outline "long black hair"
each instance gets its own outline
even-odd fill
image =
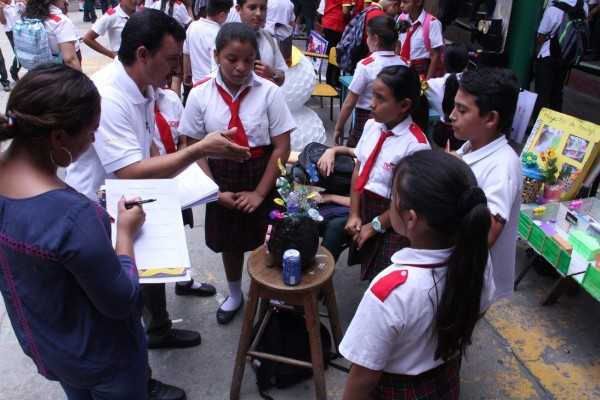
[[[391,206],[400,212],[406,210],[413,210],[425,220],[437,236],[439,242],[454,247],[447,261],[447,271],[444,278],[444,289],[438,303],[434,319],[434,333],[437,338],[437,346],[434,359],[442,358],[445,362],[457,354],[463,354],[466,348],[471,342],[472,334],[480,312],[480,299],[484,283],[484,277],[488,256],[487,237],[491,222],[490,214],[483,191],[478,187],[474,174],[464,162],[453,156],[440,151],[424,150],[412,154],[403,158],[396,167],[393,180],[393,198]],[[436,285],[432,290],[438,290]]]

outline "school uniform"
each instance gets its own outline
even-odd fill
[[[172,14],[169,3],[166,4],[163,12],[171,16],[183,27],[187,26],[188,24],[192,22],[192,19],[188,13],[186,7],[184,3],[178,0],[173,3],[173,9]],[[161,10],[161,6],[163,1],[169,1],[167,0],[160,0],[154,2],[151,7],[152,8],[157,10]]]
[[[269,0],[267,3],[267,15],[264,29],[266,30],[280,43],[287,38],[292,36],[293,32],[293,28],[291,27],[290,22],[295,20],[294,7],[293,3],[289,0]]]
[[[432,335],[437,305],[443,294],[447,260],[453,249],[429,250],[406,248],[395,253],[391,259],[393,264],[377,275],[364,295],[339,347],[340,353],[351,362],[373,370],[383,370],[383,376],[371,393],[371,398],[409,399],[434,398],[454,399],[458,397],[460,361],[459,355],[445,363],[442,359],[434,360],[438,337]],[[491,264],[488,260],[480,302],[480,309],[483,313],[492,302],[494,287]]]
[[[520,159],[508,143],[507,138],[503,135],[498,139],[478,150],[470,152],[471,144],[467,141],[457,152],[472,170],[477,179],[478,185],[485,193],[490,211],[497,221],[503,223],[504,227],[500,235],[490,250],[493,267],[493,274],[496,291],[493,298],[493,302],[513,294],[514,286],[515,266],[517,231],[522,192],[522,172]]]
[[[183,48],[183,53],[189,55],[192,74],[192,82],[195,83],[208,76],[211,72],[214,61],[215,39],[221,27],[217,22],[202,18],[192,22],[188,28]]]
[[[445,90],[445,85],[446,81],[451,74],[447,72],[443,77],[427,79],[428,88],[424,92],[424,93],[428,100],[430,107],[436,111],[440,117],[440,121],[436,122],[433,128],[433,140],[438,147],[445,148],[448,140],[450,140],[450,149],[455,150],[461,147],[465,142],[465,141],[454,138],[454,133],[450,121],[446,121],[444,112],[442,106]],[[460,80],[461,72],[455,75]]]
[[[376,51],[369,57],[362,60],[358,63],[351,83],[348,90],[359,96],[354,111],[354,121],[347,145],[349,147],[356,147],[363,131],[364,126],[370,116],[371,111],[370,104],[373,94],[373,84],[379,72],[385,67],[393,65],[407,65],[400,56],[395,55],[393,51]]]
[[[410,24],[408,31],[399,35],[399,40],[402,45],[401,55],[410,60],[411,67],[417,70],[421,74],[427,74],[431,59],[430,53],[425,46],[423,31],[423,26],[426,13],[423,9],[416,21],[412,21],[409,15],[405,18]],[[444,42],[442,34],[442,27],[439,20],[434,19],[430,22],[429,29],[429,37],[432,49],[438,48],[443,46]],[[405,44],[407,47],[405,50]]]
[[[295,129],[296,125],[281,91],[274,83],[253,73],[241,87],[236,96],[231,96],[218,71],[210,75],[211,79],[197,85],[190,93],[186,107],[179,126],[180,133],[201,141],[209,132],[226,130],[234,120],[231,110],[223,96],[235,103],[238,98],[242,98],[237,115],[245,132],[245,139],[238,135],[233,138],[237,141],[246,140],[251,150],[252,158],[242,163],[233,161],[209,158],[208,161],[213,177],[221,192],[253,191],[260,181],[268,163],[272,151],[271,138]],[[250,214],[224,207],[215,202],[207,204],[205,229],[207,246],[216,252],[225,252],[238,253],[253,250],[264,242],[264,236],[269,221],[268,214],[273,208],[273,199],[276,193],[274,188],[259,208]]]
[[[155,92],[155,105],[154,109],[155,115],[155,127],[153,141],[157,147],[160,155],[168,154],[176,152],[180,134],[178,129],[180,121],[184,108],[180,99],[174,91],[168,88],[157,88]]]
[[[378,123],[372,119],[365,124],[364,132],[355,150],[356,157],[361,163],[357,185],[361,182],[361,175],[367,164],[369,158],[379,142],[382,132],[392,132],[391,136],[385,139],[378,154],[374,160],[361,196],[361,219],[364,224],[371,222],[375,216],[379,216],[390,208],[391,189],[394,166],[404,157],[416,151],[431,149],[426,137],[409,115],[406,119],[389,131],[384,124]],[[358,252],[354,243],[350,246],[349,264],[351,265],[360,260],[361,266],[361,280],[372,279],[390,263],[390,258],[395,252],[409,244],[407,239],[397,233],[390,227],[382,234],[378,234],[367,241]],[[357,190],[356,186],[351,190]]]
[[[43,22],[44,26],[46,30],[52,55],[57,56],[61,53],[60,44],[68,42],[74,42],[76,52],[80,52],[80,47],[78,39],[79,38],[74,25],[70,18],[63,14],[62,10],[54,5],[49,5],[50,17]]]
[[[108,9],[105,14],[92,25],[91,29],[100,36],[104,36],[108,32],[110,50],[117,52],[119,50],[121,43],[121,33],[129,17],[119,4],[117,7]]]
[[[13,35],[13,26],[15,22],[21,19],[21,16],[24,12],[26,7],[24,3],[18,3],[14,0],[11,0],[11,3],[4,6],[3,13],[7,22],[4,25],[5,32],[8,39],[15,54],[14,40]],[[15,55],[12,65],[10,69],[10,74],[18,74],[21,66],[18,60]]]

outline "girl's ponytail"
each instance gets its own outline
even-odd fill
[[[458,78],[456,74],[452,73],[448,77],[445,82],[444,89],[444,93],[442,103],[442,109],[444,113],[444,120],[449,123],[450,120],[450,115],[453,110],[455,105],[454,100],[457,92],[459,88]]]
[[[458,201],[457,210],[462,217],[458,225],[455,247],[448,260],[444,291],[438,305],[438,309],[435,321],[435,330],[437,334],[438,344],[436,349],[435,358],[441,358],[446,361],[458,353],[463,354],[466,348],[471,342],[472,334],[480,312],[480,300],[482,288],[484,284],[484,276],[489,254],[487,244],[487,239],[491,221],[490,212],[486,204],[486,196],[479,187],[472,187],[463,192]]]

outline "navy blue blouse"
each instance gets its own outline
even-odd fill
[[[0,196],[0,287],[12,325],[23,351],[36,363],[39,373],[51,380],[60,380],[74,387],[84,388],[99,384],[118,369],[127,366],[134,351],[146,345],[145,333],[141,324],[141,312],[142,300],[139,294],[139,281],[134,260],[127,256],[117,256],[111,244],[110,234],[111,224],[107,213],[97,204],[71,188],[53,190],[27,199],[11,199]]]

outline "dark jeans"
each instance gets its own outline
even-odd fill
[[[97,18],[95,11],[95,0],[85,0],[84,3],[83,18],[85,19],[89,19],[94,22]]]
[[[6,35],[8,39],[15,54],[12,65],[9,72],[17,74],[20,70],[21,66],[17,59],[14,44],[13,32],[11,30],[10,32],[6,32]]]
[[[119,2],[118,0],[100,0],[100,4],[102,12],[104,15],[109,8],[113,8],[117,6]]]
[[[165,284],[140,284],[140,290],[144,301],[143,316],[143,320],[147,335],[149,340],[159,340],[169,333],[172,325],[166,306],[166,301]]]
[[[340,41],[342,36],[342,32],[338,32],[325,28],[324,27],[323,32],[325,38],[328,42],[328,46],[326,51],[328,55],[330,50],[330,49],[336,46]],[[328,63],[326,74],[326,83],[333,86],[338,87],[340,86],[339,80],[340,72],[339,68]]]
[[[8,86],[10,85],[10,81],[8,80],[8,76],[3,55],[0,49],[0,84],[2,84],[2,86]]]
[[[336,262],[344,249],[348,247],[349,242],[351,238],[345,230],[345,226],[348,220],[348,216],[333,218],[323,229],[322,234],[322,240],[321,245],[331,252]]]
[[[303,15],[305,20],[305,31],[307,35],[314,29],[315,15],[315,11],[313,3],[313,0],[293,0],[294,8],[294,12],[297,17],[301,11]]]
[[[591,40],[591,47],[592,53],[596,56],[600,56],[600,15],[596,15],[594,22],[592,23],[593,27],[592,26],[593,30]]]
[[[537,117],[541,108],[545,107],[562,113],[563,95],[563,89],[567,71],[563,69],[555,67],[552,62],[551,57],[545,57],[537,60],[535,70],[535,91],[538,95],[533,116]]]
[[[144,340],[143,344],[134,355],[128,366],[119,371],[116,371],[107,381],[92,388],[84,389],[80,389],[69,386],[61,381],[60,383],[67,396],[67,400],[119,400],[123,399],[138,400],[145,400],[147,396],[148,380],[149,374],[147,344]]]

